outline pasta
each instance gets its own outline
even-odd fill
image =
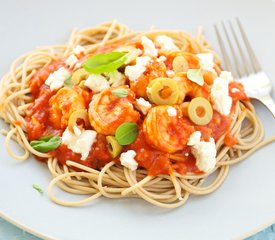
[[[196,38],[192,38],[189,34],[181,31],[168,31],[152,30],[148,32],[132,32],[127,27],[114,21],[78,31],[73,31],[67,44],[41,47],[18,58],[12,65],[9,72],[2,78],[0,92],[0,117],[9,124],[10,129],[0,131],[6,136],[5,145],[8,152],[14,159],[22,161],[27,159],[30,153],[40,160],[46,162],[53,177],[48,189],[49,198],[56,203],[65,206],[78,206],[92,201],[102,196],[109,198],[137,197],[157,206],[167,208],[175,208],[184,204],[190,195],[204,195],[215,191],[224,181],[231,165],[242,161],[259,148],[275,140],[274,136],[263,142],[264,130],[261,122],[240,84],[232,81],[229,72],[221,72],[219,58],[204,39],[201,28]],[[81,200],[69,202],[56,197],[54,193],[55,186],[69,193],[87,196]],[[24,155],[17,155],[10,146],[11,140],[15,140],[24,151]],[[227,83],[227,93],[221,97],[219,84],[217,79]],[[95,56],[104,57],[105,66],[93,62]],[[230,102],[229,111],[221,104],[224,101]],[[106,57],[115,59],[112,64],[106,63]],[[125,129],[129,129],[130,137],[125,139]],[[215,175],[214,180],[208,181],[209,175]],[[207,154],[202,152],[204,145],[208,149]],[[212,63],[204,58],[212,56]],[[131,156],[136,161],[128,163]],[[46,111],[38,111],[46,105]],[[143,154],[142,148],[149,156]],[[212,159],[205,163],[206,158]],[[171,130],[170,125],[176,126]],[[214,158],[210,153],[215,152]]]

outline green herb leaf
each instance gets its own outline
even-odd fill
[[[73,85],[72,78],[71,76],[64,81],[64,86],[66,87],[70,87],[70,89]]]
[[[187,74],[187,78],[192,81],[196,83],[201,86],[204,84],[204,81],[201,69],[188,69]]]
[[[33,184],[32,187],[40,193],[44,193],[43,189],[39,186],[35,184]]]
[[[120,98],[124,98],[128,96],[128,90],[126,89],[120,88],[118,88],[111,91],[111,93],[115,96],[119,97]]]
[[[87,60],[86,60],[82,66],[86,71],[91,73],[98,74],[115,71],[116,70],[121,66],[124,64],[128,57],[124,54],[126,53],[119,52],[110,52],[112,53],[103,54],[99,54],[91,57]]]
[[[138,126],[136,123],[132,122],[126,122],[122,124],[116,129],[115,136],[116,139],[120,145],[126,145],[130,144],[135,141],[136,138],[138,133]]]
[[[61,140],[59,136],[44,136],[37,140],[35,140],[30,142],[30,145],[36,150],[43,153],[48,152],[57,148],[58,148],[61,143]]]

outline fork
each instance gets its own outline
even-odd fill
[[[238,32],[234,30],[234,26],[230,20],[228,24],[230,26],[227,28],[223,21],[221,25],[231,54],[229,55],[226,48],[221,36],[221,32],[216,24],[214,26],[220,48],[224,62],[224,65],[227,70],[231,71],[236,80],[243,84],[247,95],[251,98],[258,100],[263,103],[272,114],[275,119],[275,103],[271,96],[272,89],[272,85],[270,80],[266,74],[262,69],[254,53],[246,35],[240,22],[237,17],[236,22]],[[247,50],[245,55],[243,49]],[[228,35],[231,31],[231,37]],[[235,46],[232,46],[234,42]],[[231,30],[229,32],[228,28]]]

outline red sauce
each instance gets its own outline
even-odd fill
[[[224,144],[229,147],[233,147],[234,145],[238,143],[237,139],[229,133],[228,132],[225,136],[224,140]]]
[[[229,85],[229,94],[232,98],[233,102],[245,100],[249,100],[249,99],[245,92],[244,87],[241,83],[237,82],[230,82]]]
[[[145,137],[143,131],[140,129],[137,137],[135,141],[126,148],[126,150],[130,150],[130,149],[134,150],[137,154],[135,158],[139,165],[140,166],[148,170],[148,174],[151,175],[167,174],[171,173],[172,169],[170,164],[169,155],[168,153],[165,153],[155,149],[148,145],[146,141],[145,142]]]
[[[67,160],[73,161],[92,168],[97,169],[101,168],[102,167],[112,160],[112,159],[107,148],[107,144],[106,139],[104,135],[98,134],[97,137],[96,141],[93,145],[90,151],[88,156],[86,160],[81,160],[81,154],[75,153],[69,149],[68,150],[67,146],[62,144],[59,148],[54,151],[50,153],[57,158],[59,163],[63,165],[65,165]]]

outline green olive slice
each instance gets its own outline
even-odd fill
[[[86,127],[90,126],[89,121],[87,110],[83,109],[80,109],[75,111],[70,115],[69,119],[68,124],[69,129],[73,132],[73,127],[76,126],[77,126],[77,121],[80,119],[84,121]]]
[[[106,140],[108,144],[108,148],[109,152],[113,158],[117,157],[121,152],[122,151],[122,147],[118,142],[114,136],[108,136],[107,135]]]
[[[89,74],[85,69],[81,68],[79,69],[74,72],[73,71],[72,77],[72,81],[74,85],[78,85],[81,81],[86,80],[89,76]]]
[[[208,124],[211,120],[213,116],[213,110],[211,105],[209,101],[206,99],[202,97],[197,97],[193,99],[192,99],[188,106],[188,115],[191,121],[196,124],[199,125],[204,125]]]
[[[175,80],[168,78],[157,78],[150,82],[147,89],[147,94],[151,102],[152,101],[153,102],[157,105],[171,105],[175,104],[178,100],[179,96],[179,89],[177,84]]]

